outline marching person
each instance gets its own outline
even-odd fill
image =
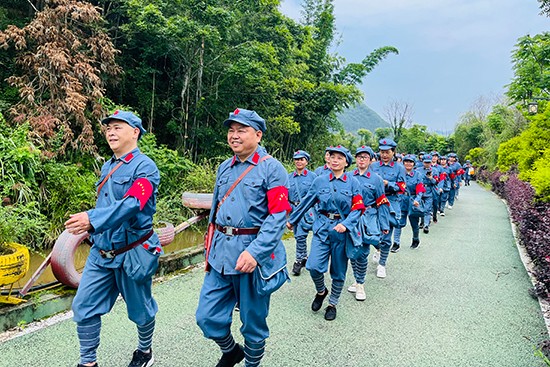
[[[106,139],[114,155],[103,165],[97,187],[98,198],[94,209],[71,215],[64,225],[70,233],[77,235],[89,231],[92,245],[72,307],[80,345],[80,367],[97,365],[96,353],[100,340],[101,317],[111,310],[120,293],[127,305],[128,317],[137,325],[138,337],[138,346],[128,367],[150,367],[154,362],[151,345],[158,306],[152,295],[152,278],[158,265],[158,258],[162,250],[158,236],[152,229],[153,215],[156,210],[156,198],[160,177],[158,169],[152,160],[140,152],[137,142],[145,132],[140,118],[131,112],[116,111],[101,122],[106,126]],[[149,260],[146,273],[141,273],[138,268]]]
[[[405,199],[407,203],[407,211],[406,215],[409,219],[413,233],[412,238],[411,248],[416,250],[420,243],[419,231],[420,233],[419,222],[424,215],[426,210],[422,197],[426,190],[423,184],[423,174],[416,170],[415,169],[415,157],[409,154],[404,156],[403,162],[406,172],[405,180],[408,195]]]
[[[329,174],[331,171],[329,163],[330,163],[330,154],[329,149],[332,147],[328,147],[325,149],[325,153],[324,158],[325,164],[316,168],[313,172],[318,176],[320,176],[325,174]]]
[[[348,263],[348,258],[346,254],[346,244],[352,240],[350,232],[356,231],[360,216],[365,208],[361,194],[361,188],[359,182],[351,175],[345,173],[345,168],[352,164],[352,157],[347,148],[340,145],[333,147],[329,147],[331,173],[317,177],[298,207],[290,215],[287,226],[291,229],[298,224],[307,211],[317,203],[317,216],[313,226],[313,236],[310,253],[306,265],[317,291],[311,307],[314,312],[320,311],[325,298],[330,294],[328,307],[326,307],[324,316],[325,320],[330,321],[336,319],[336,309],[345,281]],[[325,284],[324,274],[329,270],[330,261],[330,275],[332,279],[331,291],[328,290]]]
[[[436,151],[431,151],[432,161],[431,165],[432,173],[432,177],[436,180],[437,184],[435,188],[432,192],[433,199],[432,206],[432,217],[433,223],[438,223],[438,216],[439,206],[441,199],[442,190],[439,186],[439,179],[441,171],[440,169],[439,160],[440,154]]]
[[[395,216],[394,220],[390,221],[390,228],[387,234],[383,234],[380,243],[380,253],[379,264],[377,268],[377,277],[381,278],[385,278],[387,274],[386,265],[392,243],[392,235],[393,231],[399,224],[401,217],[401,206],[402,196],[405,191],[405,170],[402,164],[393,160],[397,144],[391,138],[384,138],[379,140],[380,162],[375,164],[371,165],[371,171],[378,174],[383,180],[385,190],[385,194],[390,203],[390,212]],[[397,251],[398,247],[393,250]]]
[[[303,197],[305,196],[317,175],[313,172],[306,170],[311,156],[305,151],[299,150],[294,153],[293,158],[296,170],[288,175],[289,200],[293,210],[299,205]],[[302,268],[304,268],[307,260],[307,236],[312,227],[313,222],[315,218],[315,212],[311,208],[294,229],[294,235],[296,242],[296,258],[292,270],[293,275],[299,276]]]
[[[466,160],[466,161],[463,166],[464,174],[464,182],[465,186],[469,186],[470,184],[470,182],[475,171],[472,165],[470,160]]]
[[[457,200],[458,195],[460,187],[462,184],[462,176],[464,172],[459,162],[458,164],[458,159],[456,153],[449,153],[448,155],[449,159],[448,164],[449,164],[451,181],[451,189],[449,195],[448,208],[451,209],[453,208],[455,200]]]
[[[389,233],[389,202],[385,195],[384,184],[381,178],[378,174],[369,171],[369,167],[374,156],[374,151],[369,146],[362,146],[356,149],[356,169],[350,172],[361,184],[363,201],[365,205],[365,212],[361,218],[365,218],[374,219],[374,223],[368,223],[369,227],[374,225],[375,231],[378,236]],[[367,269],[371,243],[362,243],[366,247],[366,251],[362,252],[358,259],[350,260],[352,266],[355,282],[348,287],[348,291],[355,294],[356,301],[364,301],[366,297],[364,286]]]
[[[443,218],[445,215],[445,208],[446,204],[449,199],[449,194],[451,187],[450,169],[447,163],[448,161],[448,157],[444,155],[440,157],[440,161],[439,172],[440,170],[438,181],[438,187],[440,191],[439,213]]]
[[[262,277],[281,281],[276,288],[289,278],[286,269],[286,254],[281,238],[285,229],[286,217],[291,208],[289,203],[287,186],[288,174],[280,162],[268,155],[264,148],[259,145],[266,128],[265,120],[252,110],[236,109],[223,124],[228,128],[227,142],[235,155],[221,164],[218,168],[209,222],[216,225],[210,248],[206,249],[207,270],[200,294],[196,317],[197,323],[206,337],[217,343],[223,354],[216,367],[232,367],[244,359],[247,367],[258,366],[264,354],[266,340],[269,335],[267,320],[271,293],[262,294]],[[244,348],[235,342],[231,330],[233,309],[237,303],[240,307],[241,331],[244,338]]]
[[[424,167],[417,169],[422,175],[423,184],[426,190],[424,194],[422,199],[424,200],[426,209],[422,223],[424,233],[429,233],[429,227],[431,223],[434,197],[434,192],[438,192],[437,181],[434,176],[434,172],[432,169],[432,158],[430,154],[426,154],[423,159],[423,166]]]

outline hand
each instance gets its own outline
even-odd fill
[[[257,266],[257,262],[254,258],[249,252],[245,250],[245,251],[242,252],[237,260],[235,270],[245,273],[252,273],[256,267]]]
[[[292,223],[291,225],[289,221],[288,223],[287,221],[286,226],[290,231],[293,231],[293,227]]]
[[[92,228],[87,212],[81,212],[79,213],[70,215],[70,219],[64,223],[65,227],[71,234],[78,235],[85,232],[90,230]]]
[[[342,224],[341,223],[337,224],[333,229],[337,232],[340,233],[343,233],[347,231],[347,228]]]
[[[388,184],[388,180],[383,180],[384,186],[387,186]]]
[[[382,233],[385,234],[385,235],[389,233],[389,230],[382,230]]]
[[[413,202],[413,206],[418,207],[420,204],[418,201],[414,200]]]

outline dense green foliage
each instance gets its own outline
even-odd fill
[[[512,53],[512,61],[514,65],[514,77],[507,92],[508,101],[493,105],[488,113],[484,113],[485,108],[479,108],[463,115],[454,133],[455,146],[460,156],[471,160],[474,165],[491,171],[498,170],[505,172],[511,170],[517,171],[519,178],[528,182],[534,187],[537,201],[550,201],[550,170],[548,166],[550,135],[550,112],[547,100],[550,95],[550,33],[545,33],[537,35],[521,37]],[[527,103],[538,103],[538,113],[531,115],[527,114]]]
[[[298,147],[316,150],[318,141],[330,135],[330,130],[339,128],[335,113],[360,101],[362,96],[356,85],[382,60],[389,54],[398,52],[394,47],[382,47],[373,51],[358,63],[346,63],[344,59],[329,52],[335,36],[332,0],[312,1],[305,5],[306,20],[301,24],[281,14],[278,9],[279,0],[229,2],[222,0],[199,1],[195,0],[163,1],[152,0],[90,0],[101,8],[106,28],[120,54],[116,59],[123,72],[119,80],[111,79],[105,94],[117,104],[131,106],[141,115],[148,130],[154,132],[159,142],[186,154],[194,162],[225,154],[225,148],[222,122],[235,107],[255,109],[267,119],[269,128],[263,142],[269,152],[280,158],[289,158]],[[8,3],[4,8],[11,11],[14,4]],[[77,0],[55,0],[60,2]]]
[[[532,117],[530,125],[522,133],[501,144],[498,150],[498,168],[503,172],[508,170],[516,166],[519,172],[518,178],[530,182],[534,188],[537,195],[545,201],[550,201],[550,167],[548,164],[550,157],[550,108],[547,107],[543,112]]]

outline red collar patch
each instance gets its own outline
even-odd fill
[[[121,158],[125,163],[129,163],[134,157],[133,153],[129,152],[131,153],[128,153],[125,157]]]
[[[260,159],[260,156],[258,152],[256,151],[253,156],[252,158],[252,162],[256,165],[257,165]]]

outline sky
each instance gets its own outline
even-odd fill
[[[513,77],[511,54],[519,38],[529,34],[534,35],[550,30],[550,18],[540,15],[538,0],[334,0],[334,13],[336,21],[337,39],[332,51],[345,58],[348,63],[358,63],[375,49],[385,46],[395,46],[399,51],[399,55],[390,54],[364,79],[360,88],[365,96],[365,104],[384,118],[386,109],[392,102],[405,103],[412,107],[414,123],[427,126],[430,131],[452,132],[463,114],[469,111],[477,100],[495,101],[504,94]],[[300,20],[301,0],[281,0],[281,11],[295,20]]]

